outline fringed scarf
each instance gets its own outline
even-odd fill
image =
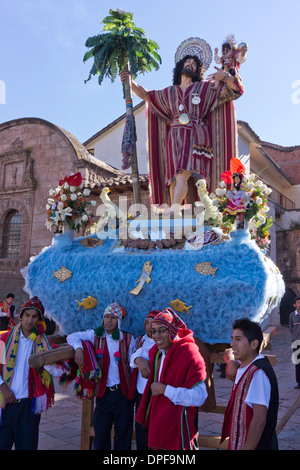
[[[84,360],[84,365],[79,368],[74,361],[72,362],[70,372],[62,375],[59,380],[59,384],[65,388],[71,381],[75,380],[74,387],[74,394],[82,400],[89,400],[94,398],[95,394],[95,388],[101,377],[101,371],[95,353],[93,344],[87,341],[82,341]]]
[[[39,414],[49,408],[54,402],[54,387],[51,375],[43,368],[36,369],[34,368],[29,368],[28,387],[29,397],[32,401],[31,410],[33,414]],[[10,332],[1,336],[1,340],[6,342],[2,363],[2,377],[7,386],[10,388],[13,380],[14,373],[19,344],[21,323],[19,323]],[[46,335],[42,334],[32,336],[36,339],[32,340],[32,354],[53,349],[53,347]],[[0,407],[3,408],[3,396],[0,392]]]

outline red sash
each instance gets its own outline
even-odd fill
[[[254,373],[258,368],[252,363],[244,373],[238,382],[233,388],[231,396],[225,412],[221,439],[221,443],[226,439],[224,438],[229,437],[229,443],[228,450],[240,450],[244,448],[250,423],[252,418],[253,413],[252,408],[245,403],[245,401]]]

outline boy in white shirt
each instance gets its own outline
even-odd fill
[[[234,383],[230,399],[224,417],[221,442],[229,436],[229,450],[279,449],[275,431],[279,401],[277,380],[272,367],[267,359],[259,353],[263,339],[263,335],[260,326],[246,318],[234,321],[232,337],[231,350],[225,351],[224,358],[227,363],[226,374]]]

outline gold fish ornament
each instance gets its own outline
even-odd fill
[[[211,275],[214,277],[215,277],[215,273],[218,268],[217,267],[215,268],[212,267],[210,262],[202,262],[204,263],[199,263],[195,265],[195,270],[199,273],[203,275]]]
[[[171,308],[181,313],[183,313],[185,310],[190,316],[190,308],[192,308],[192,306],[187,306],[185,302],[184,302],[179,299],[177,299],[170,302],[170,304]]]
[[[63,282],[68,279],[72,276],[72,271],[63,266],[62,265],[60,269],[56,271],[53,268],[53,274],[52,279],[56,278],[55,277],[61,281],[59,282]]]
[[[142,274],[140,278],[135,282],[139,284],[131,291],[130,292],[131,294],[138,295],[145,283],[146,281],[147,285],[151,280],[150,276],[152,269],[151,263],[152,262],[148,261],[144,263]]]
[[[92,237],[89,237],[82,239],[80,243],[82,244],[81,245],[88,248],[92,248],[98,246],[102,246],[103,244],[103,239],[97,239]]]
[[[82,306],[86,311],[86,309],[90,309],[95,307],[96,306],[98,302],[97,299],[93,298],[92,296],[88,296],[88,297],[81,300],[81,302],[77,300],[74,301],[77,302],[78,302],[78,311]]]

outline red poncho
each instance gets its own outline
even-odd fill
[[[194,422],[197,411],[197,407],[186,407],[179,405],[174,405],[165,395],[151,396],[151,384],[157,380],[158,370],[157,363],[157,359],[160,353],[156,345],[149,351],[150,367],[150,375],[143,396],[142,400],[136,415],[136,421],[149,427],[148,442],[148,446],[154,449],[179,450],[185,450],[192,449],[192,444],[197,432]],[[184,329],[178,332],[179,339],[174,340],[173,344],[167,352],[164,362],[160,378],[161,383],[175,387],[181,387],[191,389],[206,378],[205,364],[197,346],[194,341],[192,331]]]

